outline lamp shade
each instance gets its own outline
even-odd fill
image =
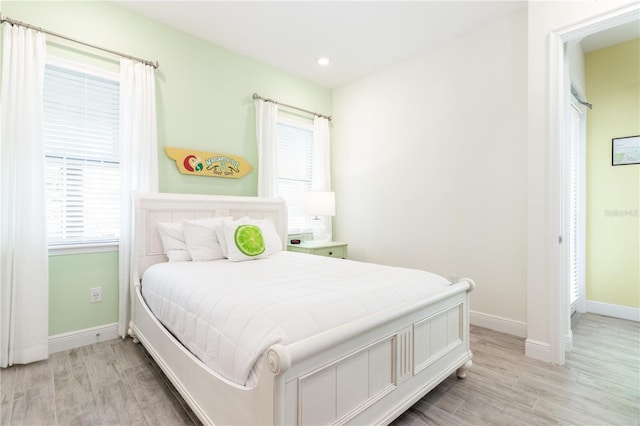
[[[304,195],[304,212],[309,215],[318,216],[335,216],[335,193],[328,191],[307,191]]]

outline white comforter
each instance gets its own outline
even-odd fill
[[[445,278],[428,272],[289,252],[278,252],[266,259],[243,262],[232,262],[225,260],[205,262],[176,262],[156,264],[148,269],[143,276],[142,293],[148,305],[160,321],[196,356],[214,371],[239,384],[252,384],[253,380],[248,380],[253,367],[260,355],[270,346],[276,343],[288,344],[331,328],[402,303],[428,297],[450,284]]]

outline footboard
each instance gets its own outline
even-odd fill
[[[455,371],[462,368],[458,375],[465,376],[464,370],[471,365],[468,335],[468,292],[474,287],[471,279],[452,286],[446,293],[421,305],[409,307],[405,312],[389,312],[364,322],[356,322],[286,347],[275,345],[267,354],[267,365],[274,376],[274,401],[276,409],[270,421],[279,424],[385,424],[390,422]],[[258,423],[269,423],[269,419],[264,418]]]

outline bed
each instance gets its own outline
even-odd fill
[[[134,230],[131,287],[131,317],[129,333],[136,342],[141,342],[203,423],[223,425],[282,424],[314,425],[319,424],[388,424],[452,373],[463,379],[471,365],[472,354],[469,348],[469,294],[474,288],[473,280],[467,279],[433,288],[421,297],[402,296],[389,307],[372,311],[350,317],[353,306],[345,305],[341,314],[347,319],[339,324],[328,324],[298,339],[257,339],[267,344],[256,348],[259,353],[256,361],[237,362],[237,357],[232,357],[234,371],[230,372],[209,363],[197,348],[188,349],[188,339],[176,334],[176,325],[155,315],[149,305],[157,305],[149,276],[172,281],[171,274],[187,276],[199,268],[201,275],[214,275],[228,267],[243,285],[254,279],[244,271],[253,267],[266,284],[260,291],[260,279],[250,291],[256,304],[277,296],[277,289],[287,285],[282,271],[290,271],[294,280],[313,284],[305,298],[335,293],[337,298],[350,299],[333,287],[321,287],[338,278],[328,277],[323,281],[317,272],[304,279],[304,272],[337,268],[339,275],[348,280],[349,270],[370,267],[361,263],[286,252],[287,212],[284,200],[267,198],[179,194],[134,194]],[[225,261],[168,263],[158,224],[179,224],[208,218],[222,218],[235,221],[245,218],[272,223],[281,245],[270,258],[226,265]],[[208,298],[197,296],[200,289],[194,287],[190,296],[165,296],[165,305],[182,298],[193,301]],[[388,267],[371,266],[371,294],[380,282],[372,277],[388,272]],[[368,276],[357,271],[361,286],[369,282]],[[195,285],[198,279],[191,279],[180,286]],[[411,279],[413,271],[397,269]],[[302,307],[300,315],[313,309]],[[387,299],[391,297],[380,292],[380,298]],[[242,331],[252,326],[242,325]]]

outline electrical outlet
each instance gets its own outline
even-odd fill
[[[90,303],[94,303],[101,302],[102,300],[102,288],[100,287],[96,287],[94,288],[90,288]]]
[[[457,283],[459,278],[457,274],[455,274],[449,273],[447,277],[452,284],[456,284]]]

